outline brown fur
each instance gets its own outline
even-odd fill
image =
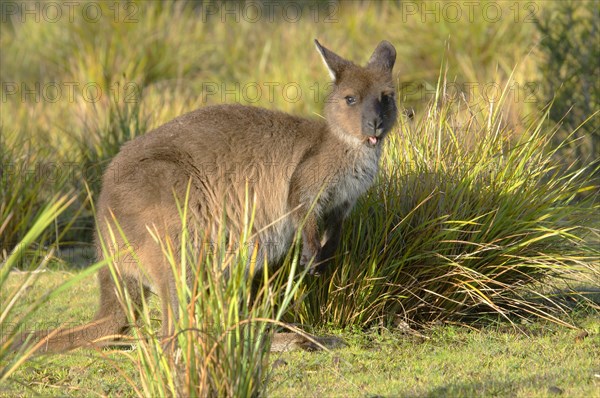
[[[256,211],[254,225],[260,255],[259,266],[264,258],[275,262],[290,249],[296,230],[302,226],[302,264],[308,264],[312,259],[322,270],[334,254],[339,242],[342,223],[358,198],[371,186],[377,173],[383,138],[395,123],[396,115],[392,70],[396,53],[391,43],[381,41],[366,67],[357,66],[328,50],[315,41],[335,84],[325,106],[326,120],[310,120],[275,111],[238,105],[224,105],[205,107],[179,117],[124,145],[105,172],[97,207],[98,232],[97,249],[99,258],[104,257],[99,241],[110,242],[109,229],[116,230],[113,220],[117,220],[139,259],[135,262],[128,255],[117,261],[117,268],[135,304],[141,304],[140,280],[147,289],[157,293],[162,303],[164,336],[173,331],[172,316],[177,305],[174,282],[170,268],[148,230],[156,230],[160,235],[170,237],[177,245],[181,224],[175,198],[182,202],[189,182],[191,189],[189,197],[190,225],[204,230],[211,239],[215,239],[221,221],[225,220],[230,239],[240,235],[247,189]],[[100,270],[100,306],[94,321],[75,330],[60,330],[45,339],[44,351],[62,351],[89,344],[99,338],[124,332],[128,322],[116,294],[114,282],[107,268]],[[125,247],[117,232],[116,249]]]

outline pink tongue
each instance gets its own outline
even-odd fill
[[[372,136],[370,136],[369,139],[370,144],[375,145],[377,142],[377,138]]]

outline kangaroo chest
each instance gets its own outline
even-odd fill
[[[329,186],[323,196],[324,202],[323,210],[327,211],[341,206],[351,208],[359,197],[365,193],[372,185],[376,177],[378,170],[378,165],[381,152],[380,149],[365,148],[365,149],[353,154],[345,164],[340,165]]]

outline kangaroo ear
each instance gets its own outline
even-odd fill
[[[341,74],[344,69],[351,65],[351,62],[349,62],[323,46],[315,39],[314,41],[323,61],[326,66],[333,81],[336,82],[339,78]]]
[[[367,67],[381,70],[391,72],[393,68],[395,62],[396,56],[396,51],[393,45],[385,40],[380,42],[376,49],[375,49],[368,62]]]

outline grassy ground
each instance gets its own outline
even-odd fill
[[[440,324],[422,332],[401,330],[339,331],[323,330],[344,337],[349,346],[329,352],[295,352],[271,354],[267,394],[274,397],[305,396],[373,397],[378,396],[506,396],[539,397],[552,396],[560,393],[572,397],[600,395],[600,316],[589,308],[581,307],[573,317],[580,329],[576,330],[537,320],[518,322],[517,329],[505,322],[490,322],[480,328],[447,324]],[[106,359],[116,361],[127,375],[135,380],[136,374],[130,362],[123,360],[124,351],[97,351],[82,349],[67,354],[35,358],[27,363],[6,383],[0,387],[0,396],[134,396],[134,390]],[[97,289],[95,278],[89,277],[43,308],[32,321],[35,326],[53,327],[60,322],[83,323],[93,316],[96,307]],[[71,276],[68,272],[49,271],[41,275],[27,300],[34,300],[46,289],[52,289]],[[17,273],[10,276],[9,287],[19,282],[26,275]],[[25,308],[29,301],[24,301],[19,308]],[[582,329],[589,334],[584,339]]]
[[[293,396],[337,396],[341,397],[388,396],[425,396],[430,397],[465,396],[513,396],[528,397],[549,396],[561,391],[568,396],[597,396],[600,392],[600,339],[597,334],[580,342],[576,342],[576,332],[534,322],[524,327],[527,334],[519,333],[500,327],[492,327],[481,330],[455,326],[438,326],[421,337],[410,337],[394,332],[346,336],[350,347],[331,353],[296,352],[283,355],[279,358],[270,383],[270,395],[280,397]],[[599,331],[600,322],[591,316],[581,320],[591,330]]]

